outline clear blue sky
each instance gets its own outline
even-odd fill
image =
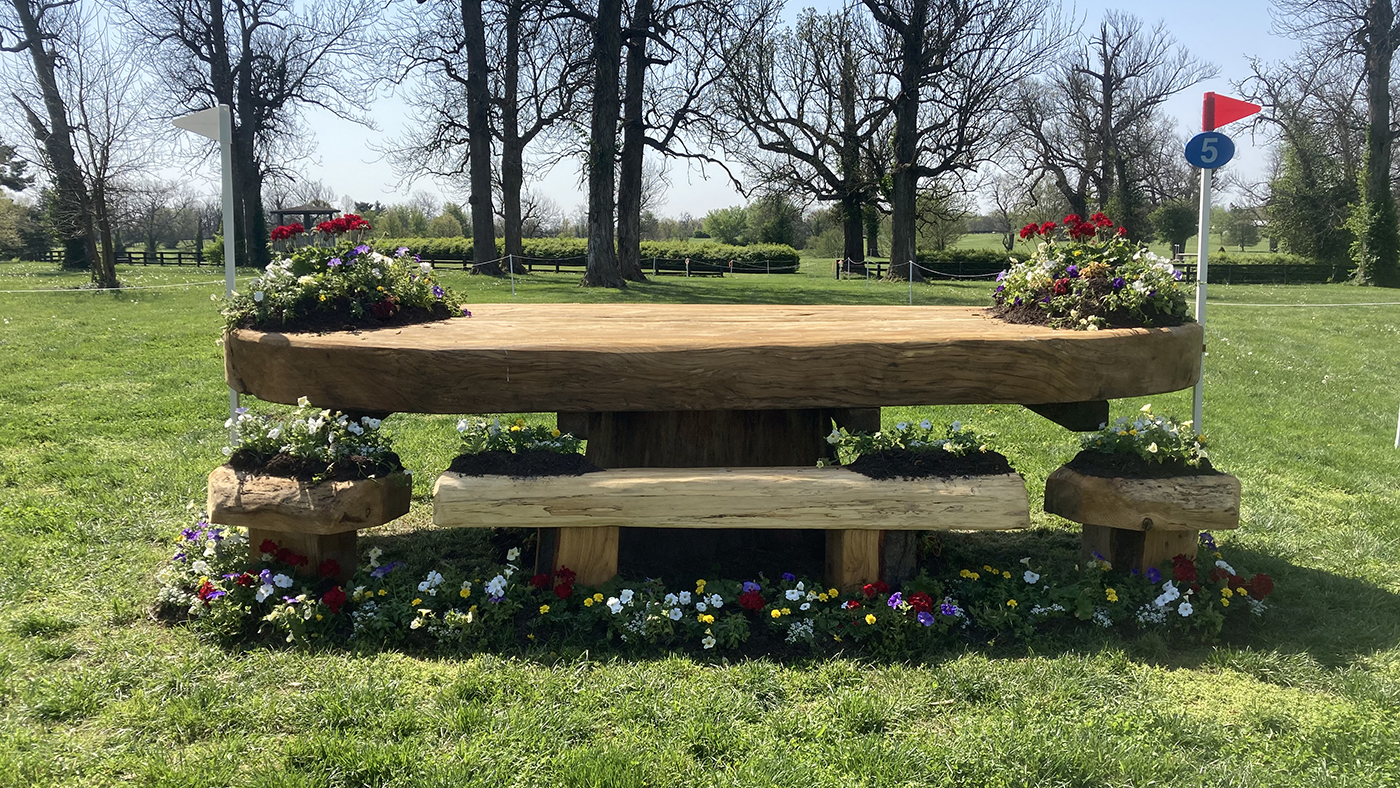
[[[1266,0],[1184,0],[1180,2],[1081,2],[1065,10],[1092,26],[1107,9],[1120,9],[1137,15],[1150,25],[1161,19],[1175,38],[1195,55],[1220,67],[1220,76],[1180,94],[1166,105],[1168,114],[1177,118],[1183,130],[1199,131],[1201,95],[1207,90],[1232,95],[1231,83],[1247,77],[1249,56],[1272,60],[1284,59],[1297,49],[1294,41],[1273,34],[1270,6]],[[318,150],[315,161],[302,168],[308,177],[322,181],[338,195],[351,195],[357,199],[396,202],[408,198],[410,187],[400,187],[393,170],[368,147],[402,132],[402,106],[390,96],[381,100],[375,111],[382,129],[371,131],[320,112],[310,115],[308,125],[316,131]],[[711,209],[742,202],[721,173],[712,172],[708,181],[682,167],[672,170],[672,185],[661,213],[674,216],[686,211],[700,217]],[[569,211],[586,199],[577,184],[579,175],[571,163],[560,164],[537,188]],[[1247,133],[1234,135],[1238,151],[1233,167],[1245,178],[1259,178],[1267,160],[1261,141],[1252,142]],[[837,2],[792,2],[787,10],[789,17],[807,6],[830,7]],[[443,196],[444,190],[431,182],[420,181],[411,188]],[[459,200],[465,195],[446,195]]]

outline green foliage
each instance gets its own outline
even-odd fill
[[[1150,220],[1155,236],[1173,247],[1184,248],[1189,238],[1197,233],[1199,218],[1198,212],[1194,207],[1183,201],[1171,201],[1162,204],[1151,213]]]
[[[826,439],[829,444],[836,447],[841,464],[848,464],[863,454],[885,450],[898,449],[914,451],[942,451],[959,457],[974,452],[985,452],[989,450],[988,442],[996,436],[991,433],[982,434],[956,420],[942,432],[941,437],[934,437],[934,424],[926,419],[916,424],[898,422],[892,430],[884,430],[873,433],[858,432],[850,433],[844,428],[836,428]]]
[[[930,264],[945,263],[971,263],[1004,266],[1008,261],[1008,254],[1000,248],[990,249],[952,249],[920,251],[917,256],[918,262]]]
[[[1349,251],[1355,235],[1347,225],[1350,206],[1357,198],[1357,182],[1346,175],[1338,158],[1330,153],[1321,134],[1307,124],[1302,124],[1284,141],[1282,163],[1278,176],[1270,183],[1270,198],[1266,211],[1270,236],[1287,252],[1317,263],[1333,266],[1339,276],[1352,268]]]
[[[1143,406],[1136,418],[1122,417],[1098,431],[1081,436],[1082,449],[1103,453],[1131,455],[1158,464],[1176,462],[1195,467],[1208,457],[1203,436],[1198,436],[1192,428],[1192,421],[1179,422],[1174,419],[1153,415],[1150,404]]]
[[[16,192],[23,191],[34,183],[34,176],[25,174],[28,164],[25,160],[18,155],[16,148],[0,141],[0,188]]]
[[[439,238],[463,237],[462,227],[455,217],[444,213],[429,221],[427,227],[427,234],[432,237]]]
[[[18,258],[36,260],[41,259],[50,247],[50,240],[43,226],[40,213],[34,209],[19,203],[7,197],[0,196],[0,259]]]
[[[549,451],[562,454],[576,454],[581,452],[583,443],[571,434],[543,425],[530,425],[523,419],[517,419],[507,427],[503,427],[498,417],[489,420],[482,419],[462,419],[457,424],[457,430],[462,439],[462,449],[464,453],[473,454],[489,451],[517,453],[525,451]]]
[[[748,206],[744,239],[746,243],[772,244],[799,247],[805,238],[799,238],[799,229],[801,225],[801,211],[785,193],[774,193],[762,196]]]
[[[1356,278],[1359,284],[1389,287],[1400,287],[1400,227],[1395,200],[1388,188],[1378,195],[1362,194],[1347,223],[1355,238],[1351,247],[1351,254],[1356,263]]]
[[[1223,239],[1227,244],[1239,246],[1242,253],[1248,247],[1257,244],[1260,236],[1258,211],[1249,207],[1232,205],[1221,218],[1221,230]]]
[[[640,245],[641,258],[645,263],[653,257],[668,260],[682,260],[688,258],[697,263],[726,264],[733,259],[736,263],[797,265],[800,259],[798,252],[789,246],[766,244],[753,244],[745,246],[732,246],[711,242],[677,241],[643,241]],[[384,238],[377,242],[383,248],[407,247],[414,253],[430,259],[472,259],[473,240],[469,238]],[[525,257],[543,260],[570,260],[578,262],[586,256],[587,240],[580,238],[528,238],[523,241]],[[496,239],[498,255],[504,255],[504,239]]]
[[[744,242],[748,225],[748,216],[744,206],[734,206],[726,208],[711,210],[704,218],[703,229],[707,237],[712,238],[720,244],[733,245]]]

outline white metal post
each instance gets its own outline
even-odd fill
[[[232,120],[229,105],[219,105],[219,138],[221,154],[223,218],[226,298],[232,299],[236,284],[235,233],[232,162]],[[239,393],[229,386],[230,419],[236,419],[236,411],[240,406]]]
[[[1196,300],[1196,319],[1202,329],[1203,343],[1201,350],[1201,374],[1194,388],[1193,411],[1193,425],[1197,436],[1202,433],[1204,366],[1205,352],[1204,335],[1206,324],[1206,309],[1208,274],[1208,257],[1210,240],[1209,236],[1211,209],[1211,196],[1213,169],[1202,168],[1201,173],[1201,190],[1198,231],[1197,285]]]

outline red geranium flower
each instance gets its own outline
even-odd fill
[[[529,585],[533,587],[542,589],[549,585],[550,581],[550,575],[543,573],[534,575],[529,581]]]
[[[1058,225],[1052,221],[1047,221],[1041,225],[1041,233],[1048,236],[1052,230],[1054,230]]]
[[[562,600],[566,599],[572,594],[573,588],[573,583],[561,583],[552,590],[555,596]]]
[[[1091,215],[1090,220],[1092,222],[1098,227],[1109,227],[1113,225],[1113,221],[1102,212],[1098,212]]]
[[[928,594],[924,592],[917,592],[907,597],[905,601],[917,612],[931,612],[934,603],[932,597]]]
[[[1070,226],[1076,225],[1082,221],[1081,217],[1077,214],[1069,214],[1063,218],[1063,224]]]
[[[260,543],[259,548],[260,552],[270,554],[277,554],[279,550],[278,544],[269,539],[265,539]]]
[[[1233,590],[1239,588],[1244,587],[1248,584],[1245,579],[1237,575],[1230,575],[1226,582],[1229,589]]]
[[[322,601],[333,615],[339,614],[340,610],[347,600],[347,596],[343,589],[339,586],[334,586],[323,595]]]
[[[891,590],[889,585],[886,582],[877,580],[873,585],[878,594],[888,594]]]
[[[257,578],[253,575],[247,572],[243,572],[235,581],[239,586],[250,587],[257,583]]]
[[[873,584],[865,584],[862,588],[862,592],[867,598],[871,598],[875,596],[877,592],[876,586]]]
[[[739,597],[739,605],[746,610],[755,611],[762,609],[766,603],[759,591],[750,591],[742,593]]]
[[[1055,281],[1053,288],[1054,295],[1066,295],[1070,292],[1069,279],[1067,278],[1062,278]]]
[[[565,566],[561,566],[555,573],[555,575],[562,583],[572,584],[577,576],[575,572]]]
[[[338,576],[341,571],[339,563],[334,559],[327,559],[318,566],[317,571],[318,575],[323,578],[328,578]]]
[[[305,233],[305,228],[300,222],[296,222],[284,227],[293,235]]]
[[[392,297],[388,297],[381,301],[372,305],[371,312],[374,317],[383,320],[392,317],[398,310],[398,302]]]
[[[1128,234],[1125,227],[1119,226],[1116,232],[1116,236],[1120,238],[1126,238]]]
[[[1172,559],[1173,563],[1173,575],[1176,581],[1184,583],[1192,583],[1197,581],[1197,572],[1194,560],[1184,555],[1179,554]]]
[[[1269,575],[1261,573],[1258,573],[1249,580],[1248,589],[1250,596],[1256,599],[1262,599],[1270,595],[1274,589],[1274,583]]]
[[[1031,223],[1021,227],[1020,234],[1020,238],[1024,240],[1029,237],[1040,234],[1041,231],[1040,226],[1035,223]]]

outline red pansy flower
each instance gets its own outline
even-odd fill
[[[334,559],[327,559],[318,566],[317,571],[318,575],[323,578],[328,578],[338,576],[341,571],[339,563]]]

